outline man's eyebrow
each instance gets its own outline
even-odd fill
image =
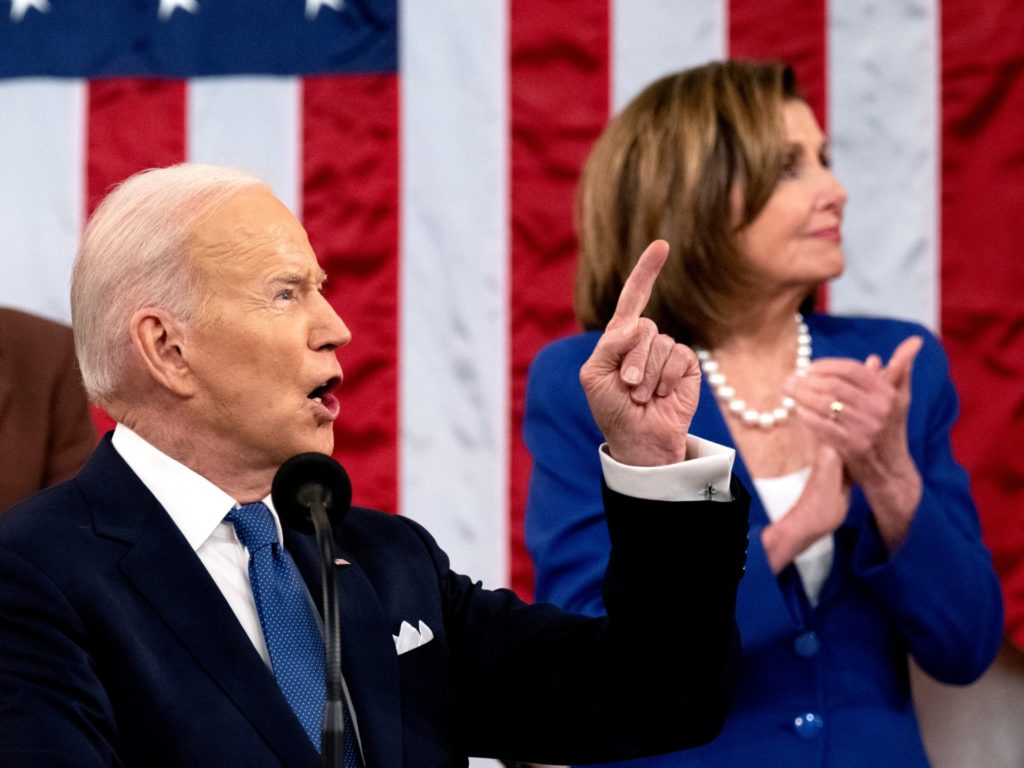
[[[326,272],[321,269],[314,273],[301,273],[293,272],[274,276],[270,281],[275,284],[300,285],[308,281],[318,285],[322,284],[326,281],[328,276]]]

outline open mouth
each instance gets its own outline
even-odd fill
[[[340,411],[340,404],[337,397],[333,394],[333,390],[340,384],[341,378],[336,376],[331,378],[326,382],[313,390],[306,397],[318,404],[324,409],[331,420],[336,419]]]
[[[307,398],[322,402],[326,396],[330,395],[333,389],[339,385],[340,381],[340,377],[333,377],[320,386],[311,391],[307,396]]]

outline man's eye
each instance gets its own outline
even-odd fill
[[[276,299],[284,300],[288,301],[294,298],[294,289],[283,289],[276,295]]]

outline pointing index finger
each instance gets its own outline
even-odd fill
[[[613,316],[609,325],[620,325],[630,327],[638,321],[650,298],[654,283],[668,256],[669,246],[665,240],[655,240],[643,252],[626,281],[619,296]]]

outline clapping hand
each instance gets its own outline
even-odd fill
[[[828,445],[819,444],[815,449],[809,476],[800,496],[792,508],[781,518],[764,529],[762,541],[772,573],[779,573],[799,555],[821,538],[834,532],[845,520],[849,506],[850,490],[842,460],[836,451]]]
[[[669,247],[665,241],[656,240],[644,251],[623,287],[613,315],[591,356],[581,369],[580,380],[596,423],[606,439],[611,456],[621,463],[639,466],[655,466],[679,462],[685,459],[686,436],[699,398],[700,370],[694,352],[666,334],[660,334],[654,322],[641,316],[650,296],[656,278],[667,258]]]
[[[903,341],[894,351],[887,365],[883,366],[877,355],[872,355],[863,363],[850,359],[823,359],[815,361],[804,376],[790,380],[786,390],[798,403],[797,413],[821,444],[833,447],[841,458],[850,479],[864,491],[889,550],[898,546],[908,528],[921,496],[921,479],[909,451],[907,440],[907,418],[910,402],[910,384],[913,362],[922,345],[921,337],[913,336]]]

